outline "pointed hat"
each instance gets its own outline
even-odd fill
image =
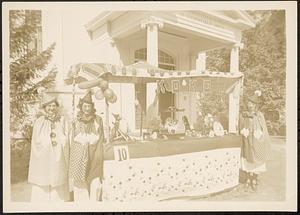
[[[81,103],[84,103],[93,104],[92,96],[92,92],[90,91],[88,91],[86,95],[82,98],[80,100]]]

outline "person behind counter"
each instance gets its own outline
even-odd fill
[[[223,127],[221,123],[219,121],[217,117],[213,117],[211,114],[207,114],[204,119],[204,125],[205,131],[204,131],[206,135],[208,135],[209,137],[220,136],[218,137],[224,136],[225,132]]]
[[[79,110],[74,128],[72,130],[73,141],[71,141],[70,160],[70,178],[74,186],[74,201],[89,200],[100,200],[101,194],[100,196],[103,171],[103,145],[104,141],[103,124],[101,117],[95,114],[96,111],[92,99],[92,97],[90,90],[84,97],[80,99],[78,106]]]
[[[225,132],[223,127],[221,123],[220,122],[218,117],[215,117],[215,118],[213,122],[213,127],[214,135],[220,137],[224,136]]]
[[[258,109],[259,97],[261,94],[261,92],[256,90],[255,95],[251,96],[246,99],[247,109],[242,115],[240,122],[241,129],[240,132],[242,135],[242,139],[241,164],[241,169],[246,172],[246,187],[249,188],[250,187],[254,190],[256,190],[258,184],[257,179],[259,174],[266,171],[266,161],[268,157],[268,153],[270,150],[270,141],[268,132],[264,116]]]
[[[69,150],[68,137],[68,125],[64,118],[58,111],[59,104],[57,100],[57,97],[47,93],[44,93],[42,99],[41,106],[42,110],[41,115],[34,123],[31,144],[31,148],[28,177],[28,182],[32,184],[31,201],[66,201],[69,199],[67,170],[69,156],[68,155]]]

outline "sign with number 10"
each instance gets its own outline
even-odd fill
[[[115,161],[122,161],[131,159],[129,157],[129,153],[128,146],[126,145],[122,146],[114,146],[114,155]]]

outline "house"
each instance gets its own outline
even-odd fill
[[[255,26],[254,22],[248,14],[244,11],[235,10],[229,11],[210,11],[202,10],[200,11],[104,11],[97,15],[84,26],[95,49],[99,51],[99,62],[123,66],[129,65],[141,61],[145,61],[149,64],[163,69],[188,71],[190,70],[205,71],[205,64],[206,52],[210,50],[226,47],[231,50],[230,61],[230,71],[225,72],[235,73],[239,73],[239,50],[244,45],[241,43],[242,31]],[[109,85],[116,93],[119,99],[115,104],[111,105],[111,111],[120,113],[127,121],[131,129],[139,129],[141,117],[139,109],[134,105],[134,101],[138,100],[145,110],[152,104],[156,94],[155,91],[157,87],[156,83],[139,84],[129,83],[114,83]],[[197,117],[196,102],[196,94],[185,91],[173,93],[169,92],[159,95],[158,107],[163,118],[169,117],[165,111],[169,106],[173,106],[184,109],[184,112],[177,112],[174,117],[179,120],[184,115],[188,116],[191,123],[194,123]],[[229,123],[228,128],[230,133],[235,133],[237,130],[239,107],[239,93],[240,84],[236,84],[229,95]],[[209,83],[206,87],[210,88]]]

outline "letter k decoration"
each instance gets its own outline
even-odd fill
[[[158,87],[160,91],[160,92],[164,94],[166,92],[166,88],[164,80],[160,80],[158,83]]]

